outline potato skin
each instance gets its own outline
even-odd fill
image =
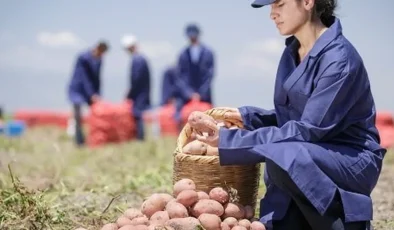
[[[250,230],[266,230],[265,226],[259,221],[253,221],[250,226]]]
[[[238,225],[243,226],[248,229],[250,228],[251,222],[247,219],[243,219],[238,221]]]
[[[232,217],[228,217],[224,219],[223,222],[224,223],[225,223],[231,228],[232,228],[237,225],[238,225],[238,220],[236,218]]]
[[[196,229],[196,227],[200,225],[200,223],[197,218],[191,217],[187,217],[185,218],[179,218],[169,219],[171,220],[167,221],[166,226],[168,225],[174,229],[181,229],[179,230],[188,229]]]
[[[224,218],[229,217],[233,217],[237,219],[237,220],[245,218],[245,212],[244,208],[241,204],[235,203],[228,203],[224,205]]]
[[[174,201],[167,204],[166,208],[165,208],[168,213],[170,219],[177,218],[184,218],[189,216],[187,208],[183,205],[175,201]]]
[[[167,193],[158,193],[158,194],[164,202],[165,204],[165,205],[170,201],[175,199],[173,196]]]
[[[221,230],[231,230],[231,229],[227,223],[223,222],[221,224]]]
[[[141,217],[134,218],[132,221],[131,219],[132,225],[145,225],[149,223],[149,219],[145,216]]]
[[[141,210],[142,214],[143,214],[149,218],[155,213],[159,211],[163,211],[166,205],[166,201],[163,199],[161,195],[156,193],[157,194],[153,194],[146,200],[145,200],[141,206]]]
[[[184,146],[182,150],[182,151],[184,154],[197,155],[207,155],[208,145],[198,140],[194,140]]]
[[[105,224],[101,229],[102,230],[118,230],[118,228],[117,224],[113,223],[107,223],[109,224]]]
[[[191,212],[197,219],[201,214],[205,213],[214,214],[220,217],[221,216],[224,214],[224,209],[222,205],[217,201],[210,199],[202,199],[204,200],[200,200],[191,208]]]
[[[149,223],[152,224],[159,225],[163,225],[170,219],[167,211],[159,211],[157,212],[151,216]]]
[[[216,230],[221,228],[221,219],[217,215],[204,213],[198,217],[198,219],[205,230]]]
[[[203,191],[199,191],[197,192],[198,196],[198,200],[206,199],[210,199],[209,195],[205,192]]]
[[[131,220],[137,217],[141,217],[144,216],[140,210],[135,208],[130,208],[126,210],[125,211],[123,215],[125,216]]]
[[[132,225],[132,223],[130,219],[124,216],[120,216],[117,220],[116,223],[118,227],[119,228],[120,228],[127,225]]]
[[[216,187],[212,189],[211,190],[209,193],[209,198],[217,201],[222,204],[224,204],[228,202],[229,200],[229,196],[228,192],[227,192],[221,187]]]
[[[196,203],[198,200],[198,193],[194,190],[182,190],[178,195],[176,199],[177,202],[180,203],[186,207],[189,207]]]
[[[178,196],[179,193],[184,190],[195,190],[196,188],[195,182],[190,179],[185,178],[176,182],[173,187],[173,192],[175,197]]]

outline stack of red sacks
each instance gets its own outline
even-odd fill
[[[87,142],[90,147],[94,147],[110,143],[116,143],[123,142],[129,140],[134,139],[136,135],[136,127],[134,119],[132,117],[132,103],[128,101],[123,102],[118,104],[114,104],[104,101],[100,101],[93,104],[90,109],[89,114],[88,121],[89,127],[88,138]]]
[[[16,110],[13,115],[13,119],[25,122],[25,123],[28,127],[41,126],[54,126],[62,128],[66,128],[67,126],[68,120],[70,116],[70,113],[45,110]]]
[[[381,146],[385,148],[390,148],[394,146],[394,121],[393,116],[394,115],[389,112],[381,111],[377,113],[376,124],[376,125],[378,129],[381,140]]]
[[[178,136],[179,134],[177,123],[174,117],[176,108],[174,103],[168,103],[160,108],[158,111],[158,115],[160,131],[160,135],[165,136]]]

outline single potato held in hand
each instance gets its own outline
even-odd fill
[[[188,122],[193,131],[196,135],[197,140],[198,140],[207,144],[213,147],[217,147],[218,145],[218,134],[219,128],[217,124],[217,121],[210,116],[202,112],[196,111],[192,113],[191,113],[189,117]]]
[[[189,125],[190,125],[195,132],[200,135],[203,135],[203,133],[207,133],[208,135],[212,135],[213,133],[214,132],[218,130],[217,123],[214,118],[204,113],[199,111],[195,111],[190,114],[188,120]]]

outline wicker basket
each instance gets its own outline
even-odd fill
[[[192,179],[196,184],[197,189],[208,193],[213,187],[220,186],[227,190],[232,196],[237,201],[243,205],[251,205],[255,210],[257,198],[260,176],[260,164],[250,165],[224,166],[220,166],[218,156],[208,156],[190,155],[182,153],[182,149],[188,142],[192,133],[191,127],[187,124],[186,124],[178,136],[177,147],[174,153],[174,158],[173,183],[174,183],[181,179],[186,178]],[[224,115],[228,110],[228,108],[214,108],[204,112],[217,120],[224,120]],[[243,128],[242,123],[228,120],[240,128]]]

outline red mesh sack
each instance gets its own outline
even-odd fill
[[[118,104],[114,104],[107,102],[103,101],[99,101],[91,106],[89,113],[88,123],[89,125],[88,139],[87,142],[89,146],[93,147],[103,145],[103,144],[123,142],[129,140],[134,139],[136,134],[136,129],[134,120],[132,116],[132,103],[127,101]]]

